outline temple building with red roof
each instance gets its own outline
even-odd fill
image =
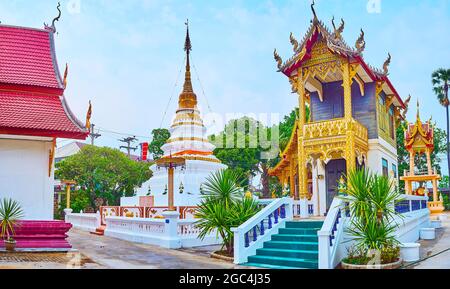
[[[343,36],[345,21],[341,20],[339,25],[332,18],[330,30],[317,16],[312,3],[313,18],[304,38],[300,42],[291,34],[290,41],[293,47],[293,56],[284,62],[275,49],[274,56],[277,63],[278,71],[287,77],[292,87],[292,91],[298,99],[299,115],[288,144],[280,154],[281,161],[269,171],[270,176],[278,177],[286,192],[300,202],[301,216],[305,217],[309,215],[322,216],[327,214],[335,197],[338,193],[338,182],[355,169],[364,167],[380,175],[398,179],[398,168],[396,138],[396,129],[406,113],[410,97],[404,102],[389,79],[390,53],[381,70],[368,65],[363,55],[366,45],[364,31],[362,30],[353,47],[347,44]],[[306,113],[308,106],[310,114]]]
[[[53,21],[51,26],[46,26],[42,29],[4,25],[0,25],[0,182],[0,198],[12,198],[21,204],[27,220],[53,220],[53,211],[54,157],[57,138],[85,140],[89,133],[84,124],[79,121],[71,111],[66,101],[64,93],[66,87],[67,67],[63,77],[59,69],[56,55],[54,38],[56,30],[54,25],[59,17]]]

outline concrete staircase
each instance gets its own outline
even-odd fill
[[[323,227],[323,222],[317,221],[293,221],[286,223],[286,228],[280,228],[278,234],[273,234],[271,241],[264,242],[264,247],[257,250],[256,255],[248,257],[248,262],[244,266],[268,268],[273,269],[318,269],[318,239],[317,232]]]

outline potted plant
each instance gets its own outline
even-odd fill
[[[15,228],[19,225],[18,222],[23,216],[23,212],[21,207],[19,203],[11,199],[2,199],[0,202],[0,215],[1,227],[0,236],[4,241],[5,247],[7,251],[14,251],[16,246],[16,242],[13,237],[15,234]]]
[[[400,267],[401,263],[400,254],[400,243],[395,237],[394,233],[398,226],[394,219],[399,215],[395,210],[394,202],[401,200],[400,195],[395,189],[393,182],[386,177],[373,174],[366,170],[358,170],[350,173],[347,179],[347,186],[344,196],[339,196],[349,204],[347,208],[351,214],[349,227],[347,231],[355,243],[349,250],[348,256],[343,261],[341,266],[345,269],[392,269]]]

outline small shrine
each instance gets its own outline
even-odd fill
[[[417,103],[417,115],[416,122],[408,124],[408,126],[405,132],[405,146],[410,155],[410,167],[409,171],[405,171],[401,180],[405,181],[405,190],[407,195],[428,195],[426,185],[421,185],[415,190],[413,186],[414,183],[424,184],[431,181],[433,192],[432,191],[433,201],[428,202],[429,208],[433,215],[439,214],[444,211],[442,196],[439,195],[438,190],[438,182],[441,178],[436,169],[432,167],[431,154],[434,149],[434,129],[430,121],[423,123],[420,118],[419,107],[419,103]],[[417,155],[420,156],[425,154],[427,162],[427,169],[421,171],[416,168],[415,159]]]

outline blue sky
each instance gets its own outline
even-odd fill
[[[184,58],[183,48],[186,18],[190,18],[193,47],[193,60],[205,92],[205,96],[194,73],[194,85],[202,111],[209,112],[208,103],[214,113],[289,113],[297,103],[296,97],[290,93],[290,86],[286,78],[277,72],[272,54],[275,47],[285,60],[293,54],[288,35],[292,31],[298,40],[302,38],[311,21],[310,0],[263,1],[259,0],[235,1],[175,1],[141,0],[122,1],[114,0],[63,0],[63,17],[57,25],[58,33],[56,40],[58,60],[62,70],[67,61],[70,67],[69,80],[66,96],[73,111],[84,121],[89,99],[94,103],[93,123],[106,130],[148,136],[153,128],[167,127],[177,104],[176,100],[182,85],[181,80],[173,89]],[[440,67],[450,68],[450,1],[444,0],[380,0],[380,13],[369,13],[367,5],[370,0],[317,0],[316,10],[319,18],[329,25],[333,14],[337,19],[344,18],[346,22],[344,37],[350,45],[354,44],[361,27],[365,32],[367,44],[364,56],[366,61],[374,66],[381,67],[389,51],[392,55],[390,78],[402,97],[413,96],[409,119],[414,120],[416,99],[420,99],[423,119],[433,116],[439,127],[445,127],[445,112],[432,93],[430,77],[433,70]],[[0,20],[3,24],[42,27],[44,22],[50,23],[56,15],[56,1],[0,0]],[[104,132],[97,144],[117,147],[120,136]],[[173,98],[169,105],[168,114],[162,123],[165,109],[173,92]]]

